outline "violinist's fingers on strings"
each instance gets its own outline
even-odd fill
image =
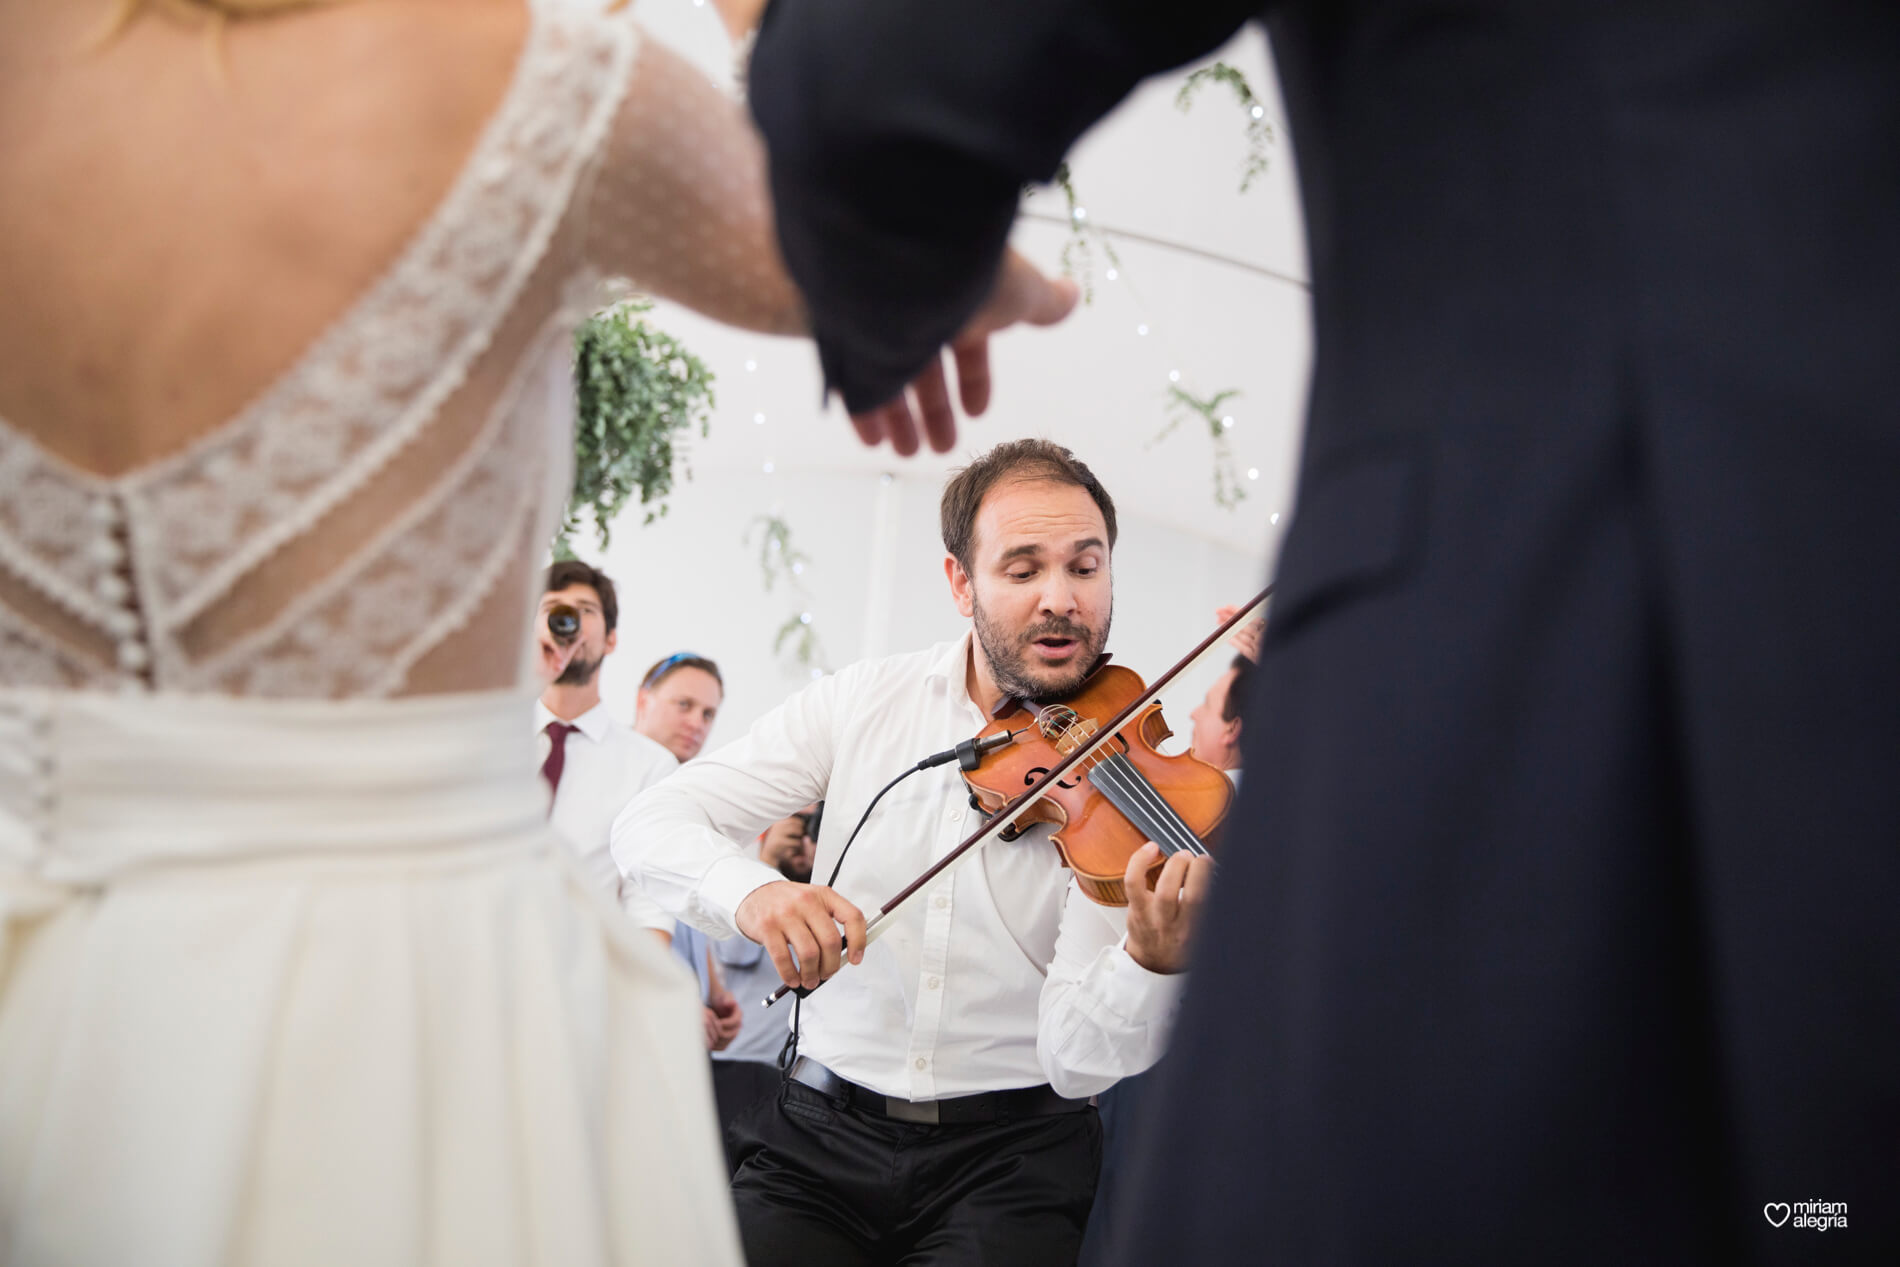
[[[1171,856],[1163,867],[1156,889],[1156,897],[1169,899],[1170,906],[1177,906],[1182,898],[1189,876],[1189,864],[1193,856],[1184,850]],[[1171,909],[1167,914],[1172,915]]]
[[[1151,842],[1142,846],[1131,855],[1124,874],[1124,889],[1131,907],[1139,905],[1144,908],[1151,900],[1148,873],[1160,856],[1160,849]]]
[[[1182,895],[1182,902],[1185,907],[1197,908],[1205,901],[1212,881],[1214,867],[1212,857],[1196,857],[1190,864]]]

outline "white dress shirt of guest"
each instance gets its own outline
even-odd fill
[[[616,815],[630,800],[678,768],[678,761],[664,748],[612,718],[600,700],[597,672],[617,645],[617,599],[610,578],[583,562],[568,560],[551,565],[536,620],[545,622],[552,607],[569,606],[581,615],[577,645],[565,671],[548,687],[533,709],[543,773],[552,788],[550,822],[571,844],[584,871],[640,926],[654,931],[664,941],[670,941],[674,921],[615,868],[610,851],[610,829]]]
[[[762,718],[739,740],[693,763],[631,804],[613,826],[615,860],[664,908],[716,938],[745,930],[780,958],[786,947],[743,916],[781,876],[734,844],[800,805],[822,797],[829,822],[855,825],[878,789],[912,763],[978,733],[1004,694],[1052,695],[1073,688],[1098,660],[1108,633],[1108,559],[1114,533],[1090,491],[1055,480],[1016,477],[987,490],[974,514],[974,543],[946,541],[951,589],[973,632],[925,651],[859,663],[811,684]],[[886,1095],[921,1101],[1048,1083],[1063,1096],[1088,1097],[1159,1059],[1182,982],[1187,926],[1204,893],[1209,872],[1184,856],[1170,861],[1160,890],[1126,911],[1095,905],[1077,889],[1042,826],[1009,843],[997,842],[931,883],[861,957],[805,1000],[801,1051],[848,1079]],[[953,763],[917,774],[883,797],[831,889],[781,884],[784,901],[807,889],[831,903],[838,921],[881,905],[983,823]],[[832,830],[819,841],[814,876],[830,876],[849,832]],[[1159,855],[1150,845],[1130,863],[1135,880]],[[981,575],[973,582],[957,545]]]
[[[610,851],[610,830],[615,817],[630,801],[677,769],[679,764],[667,751],[611,717],[603,703],[570,720],[574,730],[566,737],[565,767],[552,802],[550,818],[553,826],[572,844],[586,874],[617,900],[625,912],[641,926],[670,934],[674,921],[615,868]],[[552,745],[547,732],[550,724],[561,720],[538,700],[534,710],[544,760]]]

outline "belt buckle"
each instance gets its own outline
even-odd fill
[[[884,1107],[886,1116],[893,1119],[917,1124],[938,1125],[940,1120],[939,1105],[937,1101],[914,1102],[893,1097],[885,1097]]]

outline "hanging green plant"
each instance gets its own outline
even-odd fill
[[[1213,482],[1215,503],[1226,509],[1233,509],[1247,496],[1239,482],[1229,436],[1235,419],[1223,409],[1228,401],[1241,395],[1237,389],[1229,389],[1201,399],[1176,384],[1168,388],[1168,422],[1149,443],[1149,448],[1159,443],[1190,418],[1199,418],[1206,424],[1214,452]]]
[[[749,545],[754,531],[759,533],[759,559],[764,587],[769,593],[780,579],[786,580],[789,588],[803,588],[796,579],[810,559],[791,544],[790,526],[780,514],[772,513],[757,515],[748,526],[742,540]]]
[[[557,557],[570,557],[570,538],[580,530],[584,513],[592,522],[602,550],[609,546],[611,522],[636,498],[646,507],[645,524],[665,514],[677,469],[689,480],[692,473],[682,460],[683,441],[694,426],[705,437],[715,399],[712,372],[677,340],[646,320],[653,303],[637,298],[618,302],[583,323],[576,334],[576,407],[574,480],[566,514],[553,546]]]
[[[805,607],[807,592],[800,578],[810,560],[806,554],[793,545],[790,526],[779,512],[755,516],[741,538],[748,546],[757,532],[759,559],[764,587],[769,593],[782,580],[798,607],[777,627],[772,650],[790,667],[795,667],[815,678],[823,675],[828,669],[811,611]]]
[[[1066,200],[1070,232],[1061,252],[1060,261],[1064,276],[1076,281],[1080,287],[1084,305],[1093,304],[1093,276],[1097,251],[1106,261],[1111,274],[1120,267],[1120,261],[1109,238],[1090,220],[1086,209],[1081,203],[1067,162],[1058,167],[1052,182],[1062,190]]]
[[[824,671],[822,649],[816,632],[812,626],[812,614],[807,611],[791,614],[779,627],[773,642],[774,653],[786,656],[794,664],[807,671],[818,670],[811,676],[821,676]],[[787,656],[787,643],[791,648]]]
[[[1269,154],[1277,139],[1263,102],[1255,92],[1243,72],[1223,61],[1191,72],[1174,98],[1177,108],[1187,113],[1201,88],[1211,83],[1224,85],[1231,91],[1246,115],[1247,153],[1242,165],[1241,193],[1245,193],[1269,167]]]

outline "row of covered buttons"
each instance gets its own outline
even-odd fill
[[[26,803],[16,803],[17,809],[28,821],[34,835],[42,846],[50,839],[57,796],[55,774],[56,759],[53,742],[54,721],[50,703],[35,693],[8,700],[0,711],[0,728],[15,729],[8,722],[18,725],[14,742],[27,756],[26,768],[18,770],[27,786]]]
[[[141,621],[132,604],[133,591],[122,573],[127,562],[123,541],[124,520],[118,503],[111,495],[101,494],[94,499],[90,508],[91,516],[99,531],[88,546],[88,558],[101,569],[94,583],[94,595],[110,609],[105,618],[107,631],[114,637],[117,663],[124,672],[141,673],[150,663],[149,651],[140,637]]]

